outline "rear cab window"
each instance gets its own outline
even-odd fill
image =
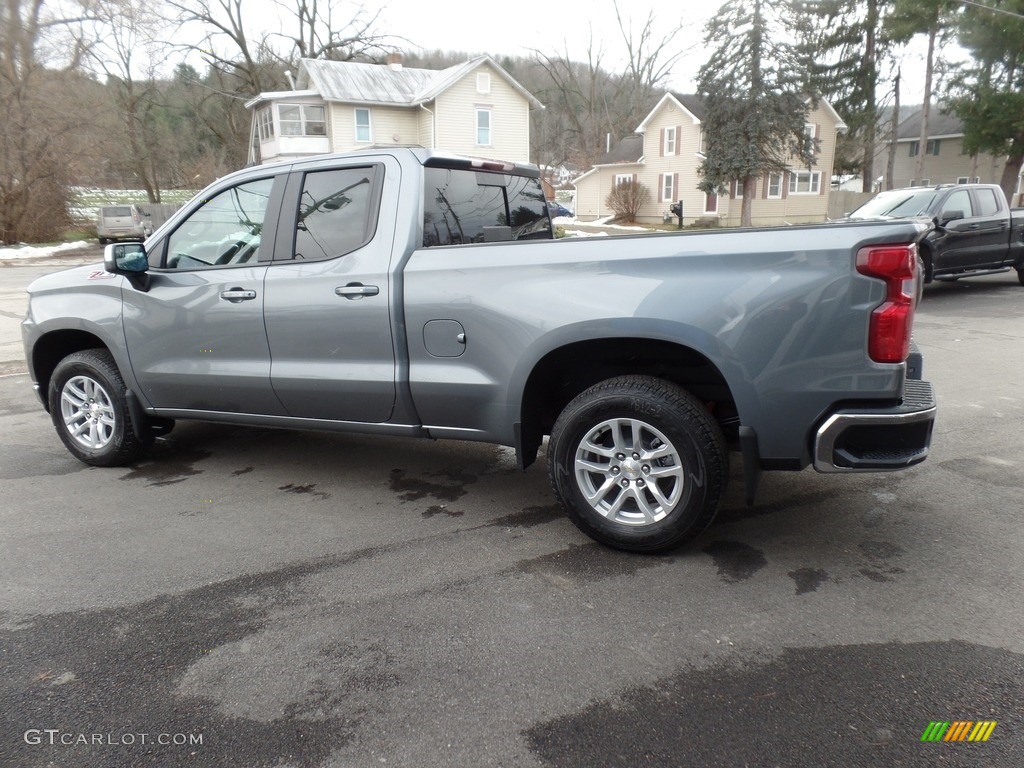
[[[424,196],[423,247],[454,245],[504,240],[552,239],[552,232],[543,189],[536,174],[525,167],[489,162],[474,164],[467,162],[448,162],[435,157],[424,169]]]

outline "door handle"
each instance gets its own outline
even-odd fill
[[[255,299],[257,294],[255,290],[248,290],[235,287],[223,291],[219,294],[222,299],[236,303],[247,300]]]
[[[979,224],[972,224],[967,228],[970,230],[978,230],[980,226]]]
[[[336,295],[345,297],[349,299],[358,299],[365,296],[375,296],[379,294],[379,287],[372,285],[364,285],[360,283],[352,283],[347,285],[338,287],[335,290]]]

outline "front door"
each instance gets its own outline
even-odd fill
[[[222,191],[199,204],[179,226],[153,248],[160,261],[149,273],[149,291],[142,291],[125,284],[123,305],[125,335],[132,368],[146,401],[158,409],[281,415],[285,412],[270,383],[270,352],[263,320],[265,278],[269,261],[269,243],[264,243],[264,218],[275,188],[274,177],[247,182]],[[276,197],[279,201],[285,179],[277,179]]]

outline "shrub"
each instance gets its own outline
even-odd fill
[[[605,203],[615,213],[617,218],[627,222],[634,222],[640,210],[651,198],[650,190],[644,185],[636,181],[626,181],[615,185],[607,197]]]

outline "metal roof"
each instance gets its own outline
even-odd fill
[[[441,70],[433,70],[356,62],[347,62],[301,59],[297,85],[298,89],[315,89],[326,101],[404,106],[416,106],[431,101],[475,69],[486,63],[527,99],[534,108],[543,108],[542,104],[488,56],[481,56],[461,64]]]

